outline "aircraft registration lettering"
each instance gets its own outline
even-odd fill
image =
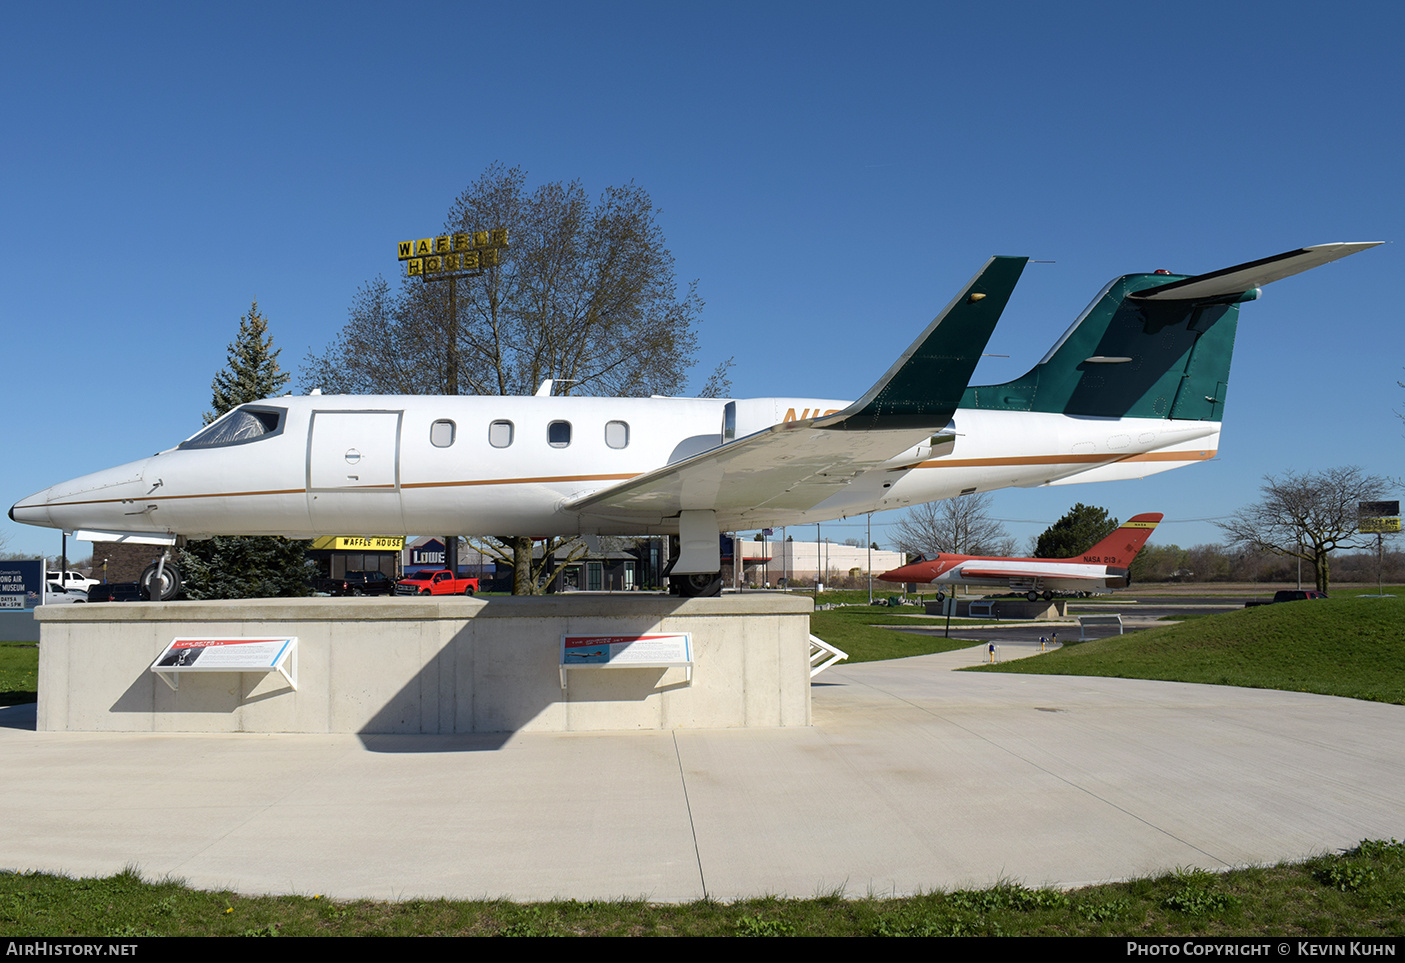
[[[787,411],[785,416],[782,422],[794,422],[798,420],[804,420],[813,417],[818,417],[825,416],[837,413],[838,409],[828,409],[821,411],[817,406],[813,409],[807,407],[803,409],[801,414],[797,416],[795,407],[791,407]]]

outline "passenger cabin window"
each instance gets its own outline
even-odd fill
[[[628,446],[629,440],[629,426],[624,421],[608,421],[605,430],[605,438],[607,446],[613,449],[622,449]]]
[[[451,447],[455,439],[455,423],[450,420],[436,420],[431,427],[430,439],[433,446],[442,448]]]
[[[554,421],[549,424],[548,431],[548,444],[554,448],[564,448],[569,446],[571,442],[571,423],[566,421]]]
[[[513,422],[500,420],[491,423],[489,433],[490,446],[497,448],[507,448],[513,443]]]
[[[204,449],[244,444],[260,440],[281,433],[286,415],[286,409],[278,408],[245,406],[236,409],[178,447],[182,449]]]

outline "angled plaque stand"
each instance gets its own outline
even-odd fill
[[[685,667],[687,684],[692,682],[693,663],[691,633],[660,633],[639,635],[563,635],[561,639],[560,662],[561,690],[567,689],[567,670],[578,668],[653,668]]]
[[[175,637],[149,668],[173,690],[179,690],[179,675],[190,672],[232,672],[279,673],[293,690],[297,691],[297,637]]]

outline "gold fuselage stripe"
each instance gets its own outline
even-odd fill
[[[1192,451],[1161,451],[1125,456],[1090,454],[1079,454],[952,459],[946,458],[918,463],[914,468],[950,468],[1093,464],[1098,463],[1185,461],[1207,460],[1215,456],[1216,450]],[[407,483],[400,486],[401,490],[527,484],[554,484],[576,482],[629,480],[644,473],[599,474],[482,479]],[[226,498],[308,494],[306,488],[253,491],[161,495],[51,502],[44,507],[67,507],[85,505],[169,501],[208,498]],[[318,491],[394,491],[394,486],[368,486],[354,489],[318,489]]]

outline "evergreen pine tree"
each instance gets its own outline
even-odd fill
[[[1118,519],[1109,515],[1106,509],[1078,503],[1039,536],[1032,556],[1040,558],[1068,558],[1081,554],[1117,529],[1119,525]]]
[[[228,367],[217,374],[212,383],[212,411],[204,414],[204,422],[208,424],[239,405],[274,397],[289,383],[290,376],[281,370],[277,362],[280,349],[273,349],[266,318],[260,315],[256,299],[247,315],[242,317],[237,337],[228,347]]]
[[[176,555],[187,596],[197,599],[218,599],[284,596],[308,595],[306,553],[311,543],[274,536],[219,536],[190,543]],[[212,383],[212,411],[203,415],[206,425],[240,405],[274,397],[289,383],[289,375],[280,370],[267,323],[254,300],[248,315],[242,317],[237,337],[228,347],[228,367],[217,374]]]

